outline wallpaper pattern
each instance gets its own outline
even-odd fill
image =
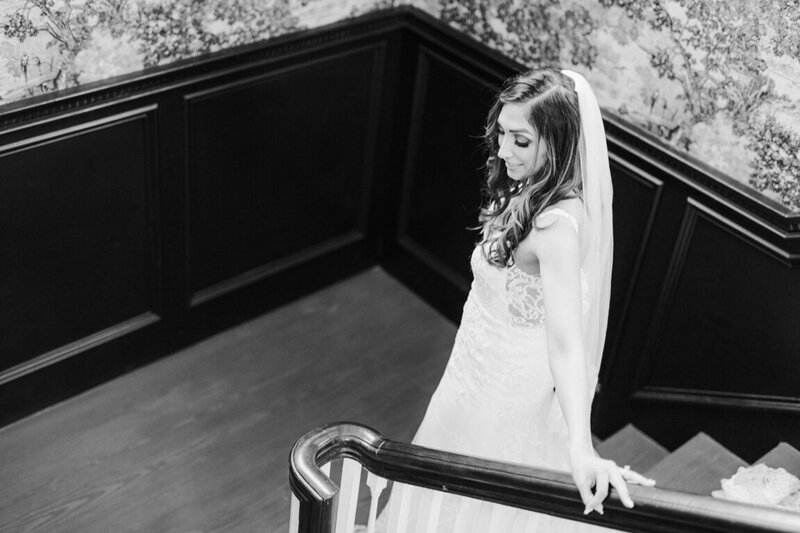
[[[413,4],[477,40],[531,66],[560,64],[582,72],[594,86],[601,105],[648,131],[672,148],[689,154],[793,210],[800,209],[800,0],[1,0],[0,5],[0,104],[264,39],[305,28],[311,28],[398,4]]]
[[[385,0],[358,1],[336,0],[1,0],[0,5],[0,104],[130,72],[265,39],[301,29],[323,25],[392,3]]]
[[[689,154],[796,211],[800,209],[800,4],[797,0],[581,0],[442,0],[441,20],[529,66],[561,64],[582,72],[594,87],[601,105],[647,130],[671,147]]]

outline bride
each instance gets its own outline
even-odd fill
[[[633,507],[625,482],[651,485],[655,482],[598,456],[593,449],[590,426],[591,403],[600,364],[608,316],[612,251],[612,188],[602,118],[592,90],[584,78],[575,72],[541,69],[521,73],[506,81],[489,113],[484,133],[487,152],[485,202],[480,214],[481,238],[470,259],[474,278],[449,362],[413,442],[425,447],[508,462],[571,472],[585,507],[584,513],[603,512],[603,502],[612,486],[625,506]],[[602,528],[446,494],[437,531],[458,531],[490,519],[495,531],[586,531]],[[391,501],[406,489],[411,500],[410,526],[414,526],[414,508],[426,497],[424,489],[401,485],[392,494]],[[378,529],[397,530],[391,511],[382,514]]]

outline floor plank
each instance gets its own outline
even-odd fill
[[[286,458],[295,439],[317,425],[345,419],[368,424],[393,439],[410,440],[443,370],[455,335],[455,327],[381,270],[374,269],[211,338],[178,353],[0,430],[0,532],[226,532],[287,531],[289,502]]]

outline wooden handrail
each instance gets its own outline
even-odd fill
[[[300,502],[299,531],[303,533],[333,532],[333,510],[338,498],[338,487],[318,467],[336,458],[349,457],[383,478],[506,505],[627,531],[656,531],[666,533],[704,532],[729,533],[734,532],[800,532],[800,514],[656,488],[629,486],[632,498],[637,502],[633,509],[626,509],[613,491],[604,504],[605,513],[602,517],[594,513],[584,517],[581,499],[569,474],[459,455],[388,440],[372,429],[356,423],[337,423],[318,428],[306,434],[297,441],[290,454],[290,481],[293,492]]]

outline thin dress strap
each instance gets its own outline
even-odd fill
[[[573,215],[562,209],[557,207],[555,208],[550,208],[541,213],[538,218],[548,215],[552,215],[561,216],[568,219],[576,233],[579,233],[579,225],[577,219]]]

